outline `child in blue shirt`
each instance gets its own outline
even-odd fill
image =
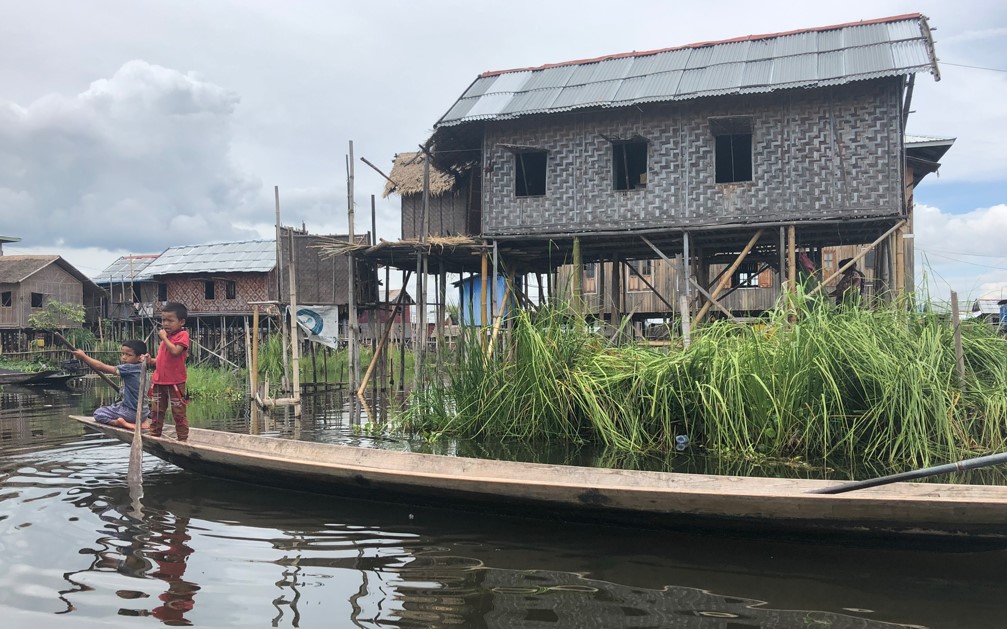
[[[72,354],[98,372],[118,375],[122,381],[121,392],[122,399],[110,405],[102,406],[95,410],[94,417],[98,423],[134,430],[141,385],[140,381],[141,363],[147,356],[147,348],[145,342],[138,340],[127,340],[122,343],[120,350],[120,365],[112,366],[90,357],[82,350],[75,350]],[[142,417],[147,419],[150,413],[145,400]],[[149,427],[149,421],[145,421],[141,427],[145,429]]]

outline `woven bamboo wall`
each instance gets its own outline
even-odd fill
[[[272,298],[270,286],[275,286],[274,274],[270,273],[216,273],[211,276],[182,275],[166,276],[159,279],[167,284],[167,295],[168,301],[182,302],[192,314],[211,313],[216,314],[235,314],[252,313],[252,307],[247,303],[266,301]],[[213,280],[215,288],[214,300],[205,299],[205,282]],[[226,299],[226,281],[234,281],[236,290],[235,299]]]
[[[896,78],[860,82],[842,86],[733,97],[707,98],[640,109],[632,108],[502,121],[487,126],[483,221],[483,235],[558,233],[655,228],[676,228],[769,221],[894,216],[902,214],[900,182],[900,81]],[[714,139],[710,130],[710,117],[751,116],[753,124],[753,181],[729,184],[715,184]],[[613,191],[610,140],[637,137],[649,140],[647,188],[628,191]],[[545,196],[515,198],[515,159],[505,145],[533,147],[549,150]]]
[[[428,203],[429,213],[429,234],[433,236],[445,236],[472,235],[469,230],[467,220],[468,209],[466,192],[456,191],[452,193],[439,196],[431,196]],[[402,210],[402,239],[417,239],[422,231],[422,220],[423,200],[422,195],[406,195],[401,198]]]
[[[327,236],[306,234],[294,231],[295,265],[297,280],[297,302],[304,305],[348,305],[348,278],[349,262],[346,256],[323,256],[320,248],[333,237],[346,241],[347,235]],[[374,267],[357,259],[356,300],[360,305],[377,301],[377,279]],[[281,301],[288,302],[289,278],[285,261],[282,272]],[[281,254],[283,261],[288,260],[289,228],[283,227],[281,239],[282,247]],[[357,243],[370,244],[370,234],[356,235]]]
[[[78,279],[55,264],[49,264],[18,284],[3,284],[0,289],[11,292],[11,307],[0,307],[0,327],[28,327],[28,316],[43,309],[31,307],[31,293],[39,293],[45,296],[43,301],[53,300],[68,304],[84,305],[89,313],[93,304],[85,304],[82,284]]]

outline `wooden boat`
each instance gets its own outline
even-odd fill
[[[179,442],[170,436],[142,438],[144,451],[189,471],[260,485],[402,503],[468,508],[530,516],[630,524],[649,528],[716,527],[756,532],[829,533],[924,538],[1007,539],[1007,486],[990,486],[900,482],[837,495],[811,493],[838,484],[834,481],[745,477],[621,470],[463,458],[300,441],[192,428],[188,442]],[[90,417],[70,416],[74,420],[124,442],[132,442],[132,431],[98,424]]]
[[[71,374],[64,374],[57,370],[46,370],[34,372],[24,372],[8,370],[2,370],[0,373],[0,385],[8,384],[27,385],[34,385],[55,384],[62,383],[75,376]]]

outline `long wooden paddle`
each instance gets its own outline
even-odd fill
[[[838,485],[809,491],[808,493],[823,494],[836,494],[903,481],[974,469],[1007,463],[1007,453],[999,453],[921,469],[889,475],[867,480],[851,482]]]
[[[72,352],[78,350],[58,332],[53,331],[52,333],[55,339],[65,346]],[[88,365],[91,370],[102,378],[105,382],[118,391],[120,387],[105,374]]]
[[[143,406],[146,382],[147,362],[145,356],[141,361],[141,365],[139,377],[137,404],[133,439],[131,446],[127,477],[127,481],[130,486],[136,485],[140,486],[139,497],[142,497],[142,440]]]

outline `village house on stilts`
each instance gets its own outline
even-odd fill
[[[600,320],[615,323],[628,314],[638,319],[678,313],[693,327],[710,315],[733,317],[756,313],[773,306],[782,289],[795,287],[804,255],[827,285],[835,285],[841,255],[868,273],[872,299],[889,299],[913,287],[912,188],[936,167],[953,138],[911,138],[905,133],[917,73],[940,77],[927,18],[919,13],[886,18],[487,73],[478,76],[437,123],[422,155],[400,154],[388,186],[409,167],[412,184],[403,189],[403,242],[378,244],[360,255],[403,268],[476,274],[493,289],[489,274],[510,276],[514,294],[527,294],[526,278],[535,277],[543,293],[555,294],[567,285]],[[426,168],[423,186],[414,182]]]

